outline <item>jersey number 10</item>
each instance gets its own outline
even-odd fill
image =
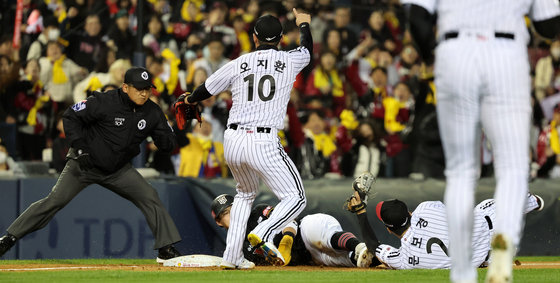
[[[265,75],[260,78],[260,79],[258,83],[258,95],[261,101],[267,101],[271,100],[274,96],[275,92],[275,80],[273,76],[269,75]],[[255,75],[251,74],[242,79],[246,82],[248,82],[248,101],[253,101],[253,95]],[[263,90],[264,82],[269,81],[270,86],[270,90],[268,91],[268,95],[265,95]]]

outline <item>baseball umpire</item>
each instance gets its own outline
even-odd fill
[[[181,240],[179,233],[172,219],[164,207],[155,190],[132,166],[130,160],[140,152],[139,144],[151,135],[158,149],[165,152],[171,152],[176,144],[176,138],[161,109],[149,99],[153,85],[150,73],[145,68],[133,67],[125,73],[124,82],[121,88],[102,93],[96,92],[86,100],[76,103],[63,114],[64,129],[71,146],[67,157],[68,161],[57,182],[48,196],[30,205],[7,229],[7,234],[0,239],[0,256],[10,249],[18,240],[30,233],[46,226],[56,213],[60,210],[88,185],[96,183],[103,186],[130,201],[142,211],[155,238],[154,249],[158,249],[158,262],[181,255],[172,245]]]
[[[241,56],[225,65],[214,73],[190,95],[183,99],[185,104],[194,104],[231,87],[233,103],[228,120],[228,127],[224,134],[224,148],[225,158],[237,183],[237,194],[231,210],[231,227],[228,231],[227,242],[221,266],[226,269],[245,268],[253,264],[244,258],[242,251],[246,227],[253,202],[258,192],[259,182],[261,178],[280,200],[273,215],[259,224],[247,236],[252,245],[261,249],[265,257],[279,265],[285,264],[282,255],[271,241],[273,231],[285,226],[296,218],[306,206],[306,197],[301,178],[295,165],[285,152],[278,138],[278,130],[284,127],[284,119],[295,77],[311,61],[312,47],[311,31],[309,27],[310,15],[299,13],[294,9],[295,20],[300,29],[301,39],[301,46],[288,52],[278,50],[277,46],[282,37],[282,25],[278,19],[269,15],[262,16],[256,21],[253,38],[258,50]]]

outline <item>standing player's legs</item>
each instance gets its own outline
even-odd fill
[[[242,249],[245,238],[247,222],[250,215],[252,205],[258,191],[259,182],[257,174],[245,163],[245,159],[247,144],[247,134],[240,130],[236,131],[232,129],[227,129],[224,135],[224,151],[226,160],[234,178],[237,182],[236,190],[237,192],[230,213],[230,225],[227,232],[226,247],[224,252],[222,266],[231,265],[237,266],[243,262],[243,254]]]
[[[523,227],[523,210],[526,202],[528,187],[529,161],[529,135],[531,110],[530,97],[529,65],[525,46],[516,43],[512,40],[495,40],[486,50],[487,74],[488,95],[483,98],[481,112],[482,125],[492,145],[497,186],[494,198],[496,202],[496,225],[495,232],[504,234],[511,239],[514,247],[518,245]]]
[[[471,246],[471,239],[473,224],[474,189],[479,175],[480,133],[479,112],[480,114],[479,95],[480,76],[477,57],[478,50],[476,42],[463,38],[448,40],[441,43],[436,50],[436,62],[435,71],[437,95],[437,106],[438,122],[443,144],[446,161],[446,190],[444,199],[448,218],[449,238],[450,245],[449,250],[452,264],[450,276],[452,281],[462,281],[475,280],[477,276],[476,269],[471,262],[472,253]]]
[[[258,133],[253,136],[252,149],[247,152],[251,165],[259,174],[265,183],[272,191],[277,196],[280,201],[275,207],[274,211],[268,219],[256,226],[252,233],[256,234],[261,239],[267,239],[272,235],[275,230],[281,229],[296,218],[303,210],[306,205],[306,198],[301,178],[297,169],[292,161],[285,152],[278,139],[276,129],[269,133]]]
[[[77,162],[69,159],[65,167],[52,190],[47,197],[33,203],[8,227],[7,232],[19,239],[32,232],[40,229],[46,226],[58,211],[71,201],[73,198],[87,186],[93,182],[83,175]]]
[[[515,251],[519,243],[524,224],[523,208],[525,207],[528,188],[529,160],[529,135],[531,110],[530,95],[529,67],[526,48],[524,44],[515,42],[514,40],[496,39],[487,46],[485,53],[488,94],[483,99],[481,114],[482,123],[493,149],[495,174],[497,185],[495,194],[496,208],[496,222],[492,247],[491,263],[487,275],[487,280],[499,280],[493,282],[503,282],[511,280],[512,262]]]
[[[109,189],[124,198],[132,202],[135,206],[139,208],[144,215],[149,226],[155,238],[154,249],[158,249],[175,243],[181,240],[181,238],[174,222],[161,201],[155,189],[139,174],[137,170],[133,168],[131,164],[127,164],[123,168],[111,175],[99,184]]]

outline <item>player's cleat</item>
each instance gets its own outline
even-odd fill
[[[255,266],[256,265],[252,262],[244,258],[243,258],[242,262],[238,265],[233,264],[227,261],[223,260],[222,261],[219,267],[225,270],[242,269],[253,269]]]
[[[158,263],[162,263],[167,260],[173,258],[182,256],[182,254],[172,245],[168,245],[164,247],[158,249],[158,255],[156,261]]]
[[[512,282],[512,275],[513,249],[512,244],[508,237],[502,234],[496,234],[493,239],[491,243],[492,250],[491,253],[491,261],[486,276],[485,283],[501,283]]]
[[[265,259],[273,265],[278,266],[282,266],[286,263],[282,255],[274,245],[273,243],[267,242],[263,242],[257,234],[250,233],[247,237],[248,240],[254,248],[262,250]]]
[[[288,265],[291,259],[291,251],[293,243],[293,237],[289,235],[284,235],[279,244],[278,249],[280,253],[284,259],[284,265]]]
[[[535,194],[530,194],[535,197],[538,205],[539,206],[532,211],[542,211],[542,210],[544,207],[544,201],[540,196]]]
[[[355,250],[355,254],[356,266],[365,268],[369,267],[372,263],[373,257],[373,253],[369,252],[365,243],[361,243],[356,246]]]
[[[17,238],[9,233],[4,236],[0,238],[0,257],[2,257],[10,248],[14,246],[17,241]]]

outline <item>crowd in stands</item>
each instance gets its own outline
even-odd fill
[[[404,11],[398,0],[232,0],[228,1],[176,0],[24,0],[18,47],[13,47],[17,1],[1,1],[0,37],[0,171],[15,169],[17,161],[47,161],[58,173],[63,169],[67,150],[61,116],[68,107],[94,93],[121,87],[125,70],[134,65],[144,65],[154,76],[153,100],[159,104],[173,125],[174,114],[170,106],[180,94],[194,89],[219,68],[240,55],[254,50],[253,25],[260,15],[271,14],[281,19],[285,34],[279,48],[288,51],[299,45],[299,33],[291,9],[295,7],[312,15],[311,27],[314,43],[313,62],[296,78],[286,114],[285,127],[279,134],[279,139],[305,179],[357,175],[366,170],[379,177],[443,178],[445,165],[436,116],[437,90],[434,84],[433,67],[424,64],[405,26]],[[202,102],[204,123],[190,125],[186,131],[177,131],[179,146],[172,155],[161,154],[150,141],[146,141],[142,164],[165,174],[205,178],[230,177],[223,155],[223,134],[231,105],[231,93],[227,91]],[[532,69],[534,113],[531,148],[533,177],[560,177],[560,40],[547,41],[534,34],[528,47]],[[483,176],[491,176],[492,149],[486,141],[481,149]]]

